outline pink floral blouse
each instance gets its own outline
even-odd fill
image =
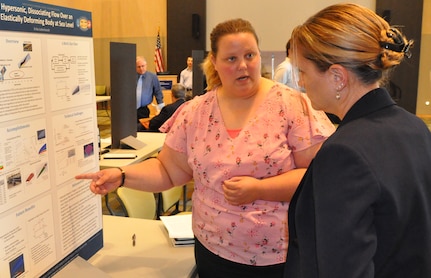
[[[223,181],[235,176],[250,176],[261,179],[277,175],[295,168],[293,152],[303,150],[326,139],[334,131],[334,127],[323,112],[318,112],[314,110],[305,94],[291,90],[281,85],[274,85],[254,116],[243,128],[235,138],[230,137],[226,129],[219,109],[215,90],[210,91],[187,102],[160,128],[161,132],[168,132],[165,143],[171,148],[188,156],[188,164],[193,170],[195,186],[193,196],[193,230],[196,237],[206,248],[225,259],[244,264],[263,266],[285,262],[288,242],[287,214],[288,202],[257,200],[252,203],[239,206],[230,205],[224,198],[222,187]]]

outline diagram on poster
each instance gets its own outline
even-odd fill
[[[52,124],[54,132],[54,141],[56,184],[60,184],[72,178],[80,171],[85,171],[93,168],[98,159],[98,155],[95,154],[96,145],[94,147],[94,126],[93,109],[83,109],[85,110],[70,112],[72,113],[58,115],[52,118]]]
[[[35,120],[2,128],[0,128],[0,167],[2,170],[0,172],[0,213],[49,189],[50,187],[50,181],[48,157],[48,148],[46,134],[46,124],[44,119],[35,119]]]
[[[44,98],[42,78],[42,64],[41,43],[39,39],[35,38],[31,38],[15,37],[0,31],[0,34],[0,106],[0,123],[11,118],[19,118],[36,115],[44,112]]]
[[[53,262],[56,258],[55,249],[54,226],[52,218],[52,207],[51,196],[47,196],[29,205],[17,207],[14,212],[0,219],[1,223],[9,223],[0,227],[0,260],[8,264],[0,264],[0,273],[6,277],[16,277],[25,272],[39,272]]]
[[[51,102],[51,106],[53,110],[57,110],[80,105],[91,102],[91,91],[89,75],[92,65],[88,52],[92,50],[88,41],[70,40],[70,38],[65,40],[52,39],[48,40],[48,48],[47,46],[50,67],[48,76],[50,80]]]

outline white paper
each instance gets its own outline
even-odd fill
[[[180,214],[182,215],[162,216],[160,218],[167,230],[170,238],[182,239],[189,238],[194,238],[194,235],[192,229],[192,214]]]

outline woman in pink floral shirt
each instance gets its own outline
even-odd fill
[[[282,85],[261,77],[261,60],[257,35],[248,21],[237,19],[224,22],[216,26],[211,34],[211,51],[203,65],[208,85],[208,92],[187,102],[162,126],[161,131],[168,132],[164,147],[156,159],[151,159],[140,164],[124,167],[126,177],[124,186],[154,192],[181,185],[193,178],[195,183],[193,198],[193,228],[196,238],[195,253],[199,277],[282,277],[288,242],[287,216],[288,204],[307,167],[322,143],[335,129],[324,113],[313,109],[306,95]],[[92,178],[91,190],[96,193],[104,194],[118,187],[121,182],[121,172],[117,169],[107,169],[98,174],[82,174],[77,178]]]

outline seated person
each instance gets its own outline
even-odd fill
[[[137,131],[144,131],[159,132],[159,129],[165,121],[169,119],[177,109],[180,106],[185,102],[186,92],[186,88],[182,85],[178,83],[173,85],[171,90],[172,96],[172,103],[165,106],[161,109],[160,113],[152,118],[146,118],[140,119],[140,126]]]

